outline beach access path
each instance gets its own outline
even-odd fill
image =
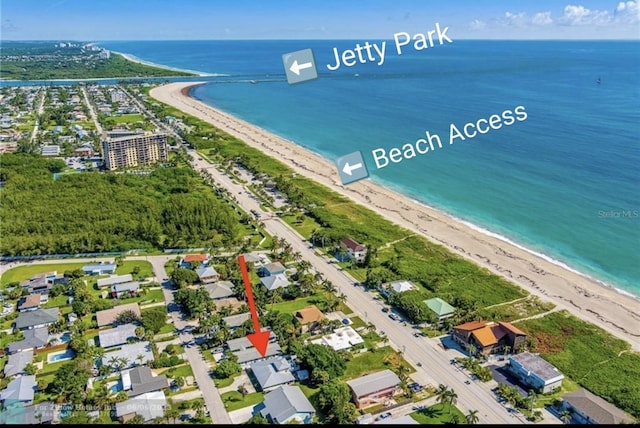
[[[565,309],[577,316],[595,324],[630,343],[635,350],[640,350],[640,300],[618,292],[578,273],[561,266],[496,237],[485,234],[439,211],[418,203],[405,196],[390,190],[369,180],[364,180],[345,186],[341,184],[334,165],[310,151],[247,122],[205,104],[188,96],[188,88],[205,82],[175,82],[152,89],[150,95],[154,98],[210,123],[291,167],[294,171],[320,183],[362,205],[366,206],[392,221],[433,241],[505,278],[547,301],[555,303],[559,309]]]

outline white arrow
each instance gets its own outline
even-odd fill
[[[297,60],[294,60],[293,64],[291,65],[290,70],[299,76],[300,74],[300,70],[310,68],[314,65],[310,62],[302,63],[303,64],[298,64]]]
[[[353,165],[351,165],[347,162],[344,166],[342,170],[344,173],[350,176],[352,175],[353,170],[355,170],[360,168],[363,166],[362,163],[357,163]]]

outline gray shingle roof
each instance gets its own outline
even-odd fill
[[[36,380],[35,375],[25,375],[18,377],[9,383],[6,389],[0,391],[0,401],[10,400],[31,402],[33,399],[36,386]]]
[[[270,275],[272,275],[279,272],[284,272],[285,268],[280,262],[274,262],[266,265],[262,268],[262,269]]]
[[[7,425],[19,424],[20,425],[33,425],[44,424],[52,422],[54,417],[55,404],[50,401],[28,406],[21,405],[9,407],[4,415]]]
[[[112,285],[112,291],[114,292],[135,291],[139,290],[141,284],[137,281],[130,281],[132,282],[128,282],[120,283]]]
[[[285,274],[277,274],[269,276],[260,278],[261,283],[270,291],[280,288],[287,287],[290,283]]]
[[[395,386],[400,385],[400,380],[396,374],[390,370],[386,369],[381,371],[369,374],[346,382],[349,387],[353,390],[357,397],[361,397],[382,390]]]
[[[283,356],[275,356],[264,360],[253,363],[250,368],[261,387],[263,391],[279,385],[290,383],[296,380],[290,370],[290,364]]]
[[[133,279],[131,274],[128,274],[124,275],[115,275],[108,278],[98,279],[97,282],[98,287],[110,286],[115,284],[122,283],[131,282]]]
[[[128,396],[135,396],[164,389],[169,387],[169,382],[166,376],[164,375],[153,376],[150,368],[146,366],[139,366],[132,369],[126,373],[123,373],[122,377],[128,376],[132,388]]]
[[[230,328],[236,328],[240,326],[245,322],[251,318],[251,315],[250,312],[229,316],[222,319]]]
[[[265,395],[264,408],[260,411],[264,417],[268,418],[277,423],[284,423],[289,418],[297,413],[306,413],[315,414],[315,409],[298,386],[283,385]]]
[[[591,419],[599,424],[620,424],[621,422],[632,423],[633,417],[600,397],[583,388],[582,388],[567,394],[562,397],[564,401],[568,402],[571,406],[579,410]]]
[[[19,351],[28,349],[39,348],[45,346],[49,340],[48,327],[40,327],[34,329],[24,330],[23,333],[24,339],[20,341],[9,344],[8,349],[9,353],[19,352]]]
[[[212,284],[208,284],[204,286],[208,293],[211,299],[220,299],[230,297],[234,295],[233,288],[233,284],[229,281],[219,281]]]
[[[129,324],[124,324],[108,330],[103,330],[99,332],[99,341],[101,347],[106,348],[121,345],[127,343],[127,339],[131,337],[135,337],[135,333],[136,325],[128,323]]]
[[[138,364],[137,358],[139,354],[144,356],[142,363],[153,359],[153,354],[150,345],[148,341],[144,341],[122,345],[121,348],[115,351],[105,353],[102,359],[102,364],[109,365],[112,358],[124,358],[127,360],[128,364],[121,368],[128,368]]]
[[[20,313],[18,317],[15,322],[17,329],[23,329],[43,324],[50,324],[55,322],[58,320],[59,312],[59,308],[50,308],[48,309],[39,309],[32,311],[24,312]]]
[[[9,355],[8,360],[4,368],[5,377],[16,375],[22,373],[26,365],[31,363],[33,359],[33,352],[32,349],[20,352]]]

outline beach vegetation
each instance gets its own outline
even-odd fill
[[[633,351],[628,343],[615,337],[599,327],[578,318],[564,310],[549,314],[544,317],[518,322],[516,326],[526,332],[533,342],[532,352],[539,352],[542,357],[561,371],[565,376],[569,377],[583,387],[629,413],[637,419],[640,418],[640,381],[640,353]]]

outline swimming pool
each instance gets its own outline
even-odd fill
[[[59,341],[62,343],[66,343],[70,341],[71,337],[71,333],[69,332],[65,332],[60,336]]]
[[[65,351],[53,353],[49,354],[47,359],[49,363],[56,362],[57,362],[70,359],[74,357],[75,355],[74,351],[71,349],[66,349]]]
[[[112,393],[117,393],[123,390],[122,385],[120,381],[118,381],[109,387],[109,391]]]

